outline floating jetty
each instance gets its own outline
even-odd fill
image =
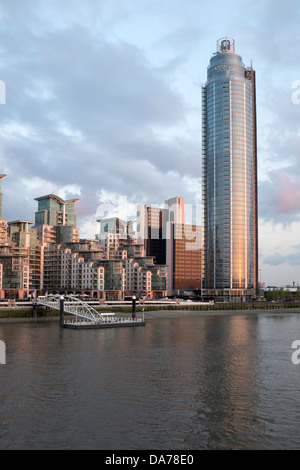
[[[98,312],[91,306],[76,296],[70,295],[51,295],[46,296],[38,296],[34,305],[35,312],[38,305],[42,305],[51,308],[56,309],[60,311],[60,328],[81,329],[110,328],[127,327],[145,326],[144,313],[140,319],[135,313],[135,302],[133,302],[132,313],[132,317],[116,317],[114,313],[102,313]],[[66,320],[64,317],[65,312],[73,317]]]
[[[131,318],[115,317],[115,313],[110,313],[106,314],[102,314],[103,319],[96,321],[85,321],[76,319],[76,320],[71,319],[64,321],[63,327],[73,329],[84,329],[107,328],[129,327],[144,326],[146,324],[143,318]]]

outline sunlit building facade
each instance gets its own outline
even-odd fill
[[[255,297],[257,286],[257,162],[255,73],[252,67],[245,68],[241,57],[235,53],[235,41],[225,37],[217,42],[217,50],[210,60],[207,75],[207,81],[202,91],[202,126],[203,198],[204,278],[203,295],[221,300],[239,301],[250,300]]]
[[[167,270],[167,281],[168,285],[167,292],[168,296],[179,296],[191,294],[201,291],[202,277],[202,248],[201,227],[197,225],[187,224],[185,220],[185,198],[176,196],[165,201],[163,207],[156,207],[144,205],[139,205],[137,213],[137,236],[139,241],[144,245],[147,256],[153,256],[155,264],[160,267],[160,272],[164,264]]]
[[[173,262],[172,278],[169,283],[172,283],[174,293],[179,295],[187,291],[196,291],[201,292],[202,282],[202,247],[201,243],[202,239],[200,226],[188,224],[173,224],[172,229],[172,238],[173,242],[172,246],[173,252],[172,258]]]

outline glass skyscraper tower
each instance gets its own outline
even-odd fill
[[[207,73],[207,81],[202,90],[202,147],[203,223],[204,245],[203,249],[204,259],[204,276],[203,295],[226,300],[249,300],[256,296],[257,284],[257,162],[255,72],[251,67],[245,68],[241,57],[235,53],[235,41],[229,38],[224,38],[217,41],[217,51],[211,58]]]

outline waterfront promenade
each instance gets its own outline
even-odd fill
[[[300,313],[300,307],[299,303],[267,302],[259,302],[251,304],[206,304],[199,302],[190,302],[182,301],[180,304],[172,302],[151,302],[146,305],[137,305],[136,313],[139,317],[142,313],[143,308],[144,310],[145,320],[161,318],[172,318],[210,316],[243,315],[266,313],[295,314]],[[49,311],[39,306],[37,318],[33,317],[33,305],[28,302],[23,302],[17,303],[13,306],[9,306],[3,302],[0,305],[0,322],[30,322],[38,320],[41,321],[59,321],[59,312],[53,310]],[[130,310],[130,302],[110,302],[105,306],[100,306],[99,311],[105,312],[112,311],[116,311],[120,317],[127,316]],[[94,308],[98,309],[94,304]]]

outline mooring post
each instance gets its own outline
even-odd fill
[[[33,307],[33,317],[36,318],[37,316],[37,304],[38,303],[34,302]]]
[[[136,296],[133,296],[132,299],[132,320],[134,320],[135,316],[135,310],[136,300]]]
[[[62,328],[64,325],[64,297],[62,294],[60,297],[60,327]]]

